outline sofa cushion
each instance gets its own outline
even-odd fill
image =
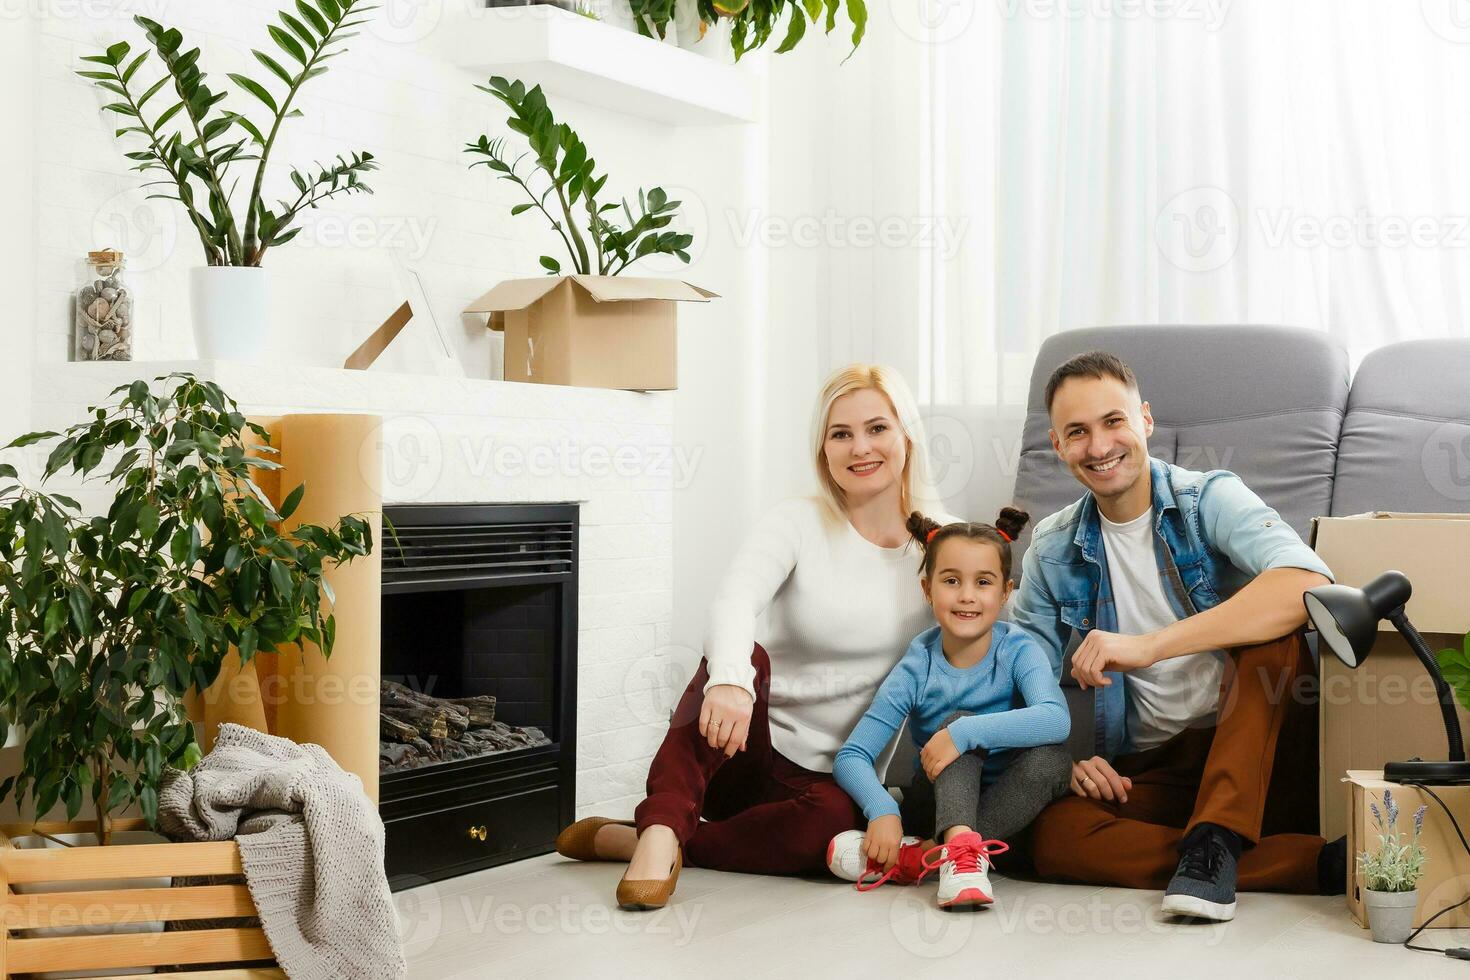
[[[1353,379],[1342,433],[1330,514],[1340,516],[1379,510],[1430,513],[1470,513],[1470,339],[1412,340],[1377,349],[1366,356]]]

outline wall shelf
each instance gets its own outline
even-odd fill
[[[755,119],[755,84],[744,70],[663,42],[549,6],[485,8],[446,3],[439,26],[426,42],[439,56],[477,76],[479,83],[496,74],[541,86],[546,93],[635,116],[675,125],[741,124]]]

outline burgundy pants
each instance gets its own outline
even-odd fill
[[[780,755],[771,747],[768,714],[770,663],[766,651],[756,644],[752,657],[756,692],[746,749],[727,759],[724,750],[710,747],[697,728],[709,671],[703,659],[676,708],[669,731],[652,762],[647,783],[647,797],[634,812],[638,833],[655,823],[670,827],[681,842],[686,864],[710,869],[763,874],[796,874],[824,869],[827,844],[835,834],[858,827],[862,814],[829,774],[807,770]]]

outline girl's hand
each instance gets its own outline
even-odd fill
[[[710,688],[703,701],[699,721],[699,731],[711,747],[723,749],[727,758],[745,749],[753,707],[753,699],[748,691],[736,685],[720,684]]]
[[[947,728],[941,728],[928,742],[921,751],[920,759],[924,772],[932,783],[940,773],[958,758],[960,754]]]
[[[871,820],[868,826],[865,840],[867,857],[873,862],[882,866],[885,871],[892,867],[897,862],[902,836],[902,826],[900,818],[896,815],[884,815]]]

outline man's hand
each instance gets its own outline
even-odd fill
[[[1108,761],[1096,755],[1091,759],[1074,762],[1070,788],[1073,793],[1080,796],[1120,803],[1127,803],[1127,792],[1132,786],[1131,778],[1119,775]]]
[[[926,775],[932,782],[946,768],[958,758],[960,754],[947,728],[941,728],[927,743],[922,750],[920,756],[921,764]]]
[[[882,866],[885,871],[891,868],[897,862],[902,839],[902,824],[898,815],[882,815],[869,822],[865,840],[867,857],[874,863]]]
[[[711,687],[706,694],[702,704],[699,722],[699,731],[707,740],[709,746],[723,749],[727,758],[745,749],[753,707],[753,700],[749,692],[739,686],[722,684]]]
[[[1128,671],[1150,666],[1157,661],[1151,636],[1146,635],[1135,636],[1107,632],[1095,629],[1088,634],[1072,658],[1071,674],[1083,689],[1110,685],[1112,681],[1104,676],[1104,671]]]

